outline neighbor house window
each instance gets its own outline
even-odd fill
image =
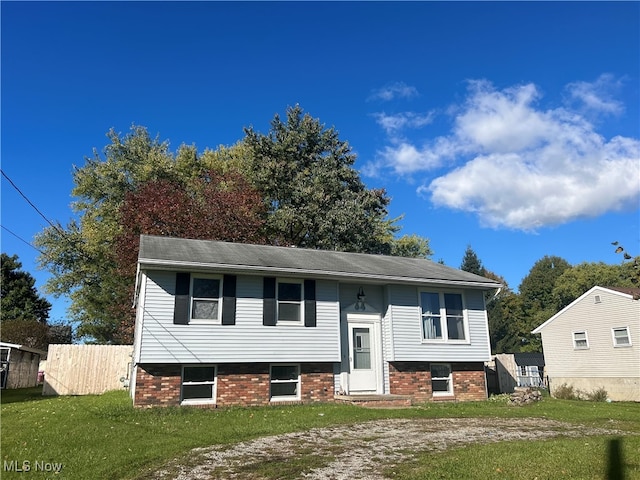
[[[462,294],[456,293],[421,292],[420,298],[422,311],[422,331],[423,339],[428,340],[458,340],[462,341],[466,340],[465,310],[464,310]]]
[[[197,276],[193,275],[191,289],[191,320],[195,320],[220,321],[220,304],[221,282],[220,278]]]
[[[586,331],[579,331],[577,332],[573,332],[573,338],[574,348],[577,349],[589,349],[587,335]]]
[[[431,378],[432,394],[436,396],[453,395],[453,386],[451,365],[447,364],[431,364],[430,370],[431,372]]]
[[[631,341],[628,327],[623,327],[617,328],[612,329],[614,347],[622,347],[631,346]]]
[[[275,401],[300,400],[300,365],[271,365],[270,372],[270,400]]]
[[[216,384],[216,366],[184,366],[182,374],[182,403],[188,404],[209,403],[215,402]]]
[[[302,309],[303,301],[303,285],[302,281],[286,280],[278,281],[277,290],[277,321],[280,323],[301,323],[303,316]]]

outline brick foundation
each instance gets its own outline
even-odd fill
[[[453,397],[434,397],[431,390],[430,362],[390,362],[389,367],[389,373],[390,393],[398,395],[410,395],[414,401],[421,402],[435,400],[455,400],[459,401],[482,400],[487,398],[486,393],[484,365],[480,363],[451,363],[453,387]]]
[[[393,362],[389,364],[389,373],[390,393],[393,395],[407,395],[411,396],[413,400],[419,402],[431,400],[432,396],[431,385],[430,364],[427,362]]]
[[[217,369],[216,404],[205,405],[211,407],[236,405],[249,406],[270,404],[269,395],[270,383],[268,363],[251,363],[247,364],[218,364]],[[134,406],[160,406],[181,405],[181,375],[182,370],[180,365],[137,365],[137,373]],[[301,381],[300,403],[333,401],[334,388],[333,371],[333,364],[328,363],[300,365]]]
[[[134,405],[139,406],[147,406],[156,405],[163,406],[180,405],[181,379],[181,365],[138,365],[136,371],[136,387],[134,399]]]
[[[483,363],[466,363],[464,364],[452,364],[452,372],[454,387],[454,395],[457,400],[466,401],[487,400],[485,371]]]

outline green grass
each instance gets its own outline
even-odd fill
[[[32,469],[28,474],[2,471],[1,478],[119,479],[152,478],[151,473],[171,459],[186,455],[190,449],[215,444],[230,444],[259,437],[337,424],[348,424],[383,418],[537,417],[623,430],[622,453],[628,480],[640,477],[640,403],[598,403],[549,399],[527,407],[509,407],[503,402],[481,402],[425,405],[401,410],[375,410],[346,405],[325,404],[252,408],[230,408],[211,410],[192,408],[134,409],[126,392],[112,392],[99,396],[67,397],[42,397],[36,388],[2,392],[1,441],[3,462],[30,462]],[[389,478],[604,478],[609,437],[586,437],[579,439],[561,438],[543,441],[507,442],[485,445],[473,445],[437,453],[425,453],[387,471]],[[247,478],[293,478],[326,461],[310,452],[287,462],[265,462],[247,466]],[[62,472],[54,477],[49,473],[34,471],[35,461],[63,463]]]

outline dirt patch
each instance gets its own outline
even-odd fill
[[[391,419],[367,422],[354,425],[329,427],[262,438],[229,446],[217,446],[194,449],[188,457],[189,461],[173,461],[155,474],[153,478],[183,480],[268,478],[296,478],[312,480],[376,480],[384,478],[381,472],[386,466],[406,460],[418,452],[443,450],[467,444],[533,439],[537,440],[559,436],[580,437],[591,435],[615,435],[621,432],[608,429],[597,429],[556,421],[530,418],[518,419],[474,418],[470,419]],[[276,468],[274,472],[264,469],[270,466]],[[299,461],[302,456],[308,460]]]

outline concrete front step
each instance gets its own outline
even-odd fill
[[[412,403],[411,397],[402,395],[394,395],[388,394],[384,395],[376,394],[363,394],[361,395],[335,395],[334,399],[339,402],[348,403],[369,408],[403,408],[410,407]]]

